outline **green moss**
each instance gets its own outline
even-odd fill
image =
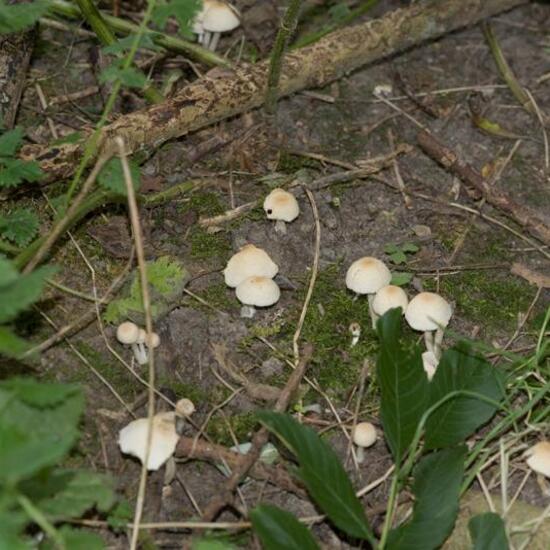
[[[238,442],[243,443],[250,440],[252,433],[257,426],[257,420],[254,412],[245,413],[228,416],[226,419],[219,417],[212,418],[208,425],[207,433],[216,443],[228,446],[234,446],[234,441],[228,428],[228,422]]]
[[[199,293],[198,294],[202,299],[212,306],[223,311],[227,311],[235,308],[239,304],[230,289],[222,282],[215,284],[211,285]],[[211,309],[198,302],[194,299],[191,304],[195,309],[199,309],[211,313]]]
[[[222,214],[225,210],[225,209],[217,194],[212,192],[194,192],[189,199],[182,207],[180,211],[185,212],[192,210],[196,212],[200,216],[204,216],[208,217]]]
[[[220,259],[224,260],[231,253],[231,245],[227,233],[219,233],[211,234],[198,226],[192,230],[190,237],[191,247],[191,257],[198,260]]]
[[[196,406],[200,403],[209,403],[209,395],[201,388],[192,384],[182,382],[166,377],[160,377],[157,381],[157,387],[162,387],[171,389],[176,395],[178,399],[186,398],[191,400]]]
[[[310,168],[319,169],[319,161],[304,156],[292,154],[291,152],[285,151],[281,151],[278,162],[277,171],[287,174],[293,174],[299,170],[306,168]]]

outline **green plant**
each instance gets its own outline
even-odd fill
[[[395,471],[387,504],[386,519],[380,538],[376,538],[365,517],[363,509],[341,464],[332,450],[313,430],[300,424],[290,416],[268,412],[259,413],[259,420],[295,454],[299,464],[297,473],[316,504],[339,529],[351,537],[367,540],[374,548],[395,550],[413,548],[425,550],[438,548],[450,534],[456,519],[468,461],[468,450],[464,443],[481,426],[489,421],[498,409],[503,409],[504,377],[464,342],[444,352],[433,380],[429,382],[423,370],[421,348],[403,344],[401,336],[401,315],[399,310],[391,310],[378,321],[377,327],[380,339],[380,351],[377,363],[377,373],[381,394],[381,417],[385,437],[395,462]],[[275,507],[259,506],[250,513],[253,525],[265,548],[319,548],[311,534],[293,518]],[[472,519],[470,527],[477,548],[489,537],[503,536],[502,521],[499,517],[478,516]],[[392,527],[398,492],[408,486],[416,501],[411,517],[397,526]]]

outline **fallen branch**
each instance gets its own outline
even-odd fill
[[[248,473],[260,457],[261,450],[269,440],[269,432],[265,427],[261,427],[254,435],[252,439],[252,445],[249,451],[237,466],[221,491],[213,498],[205,509],[203,515],[203,521],[211,521],[220,513],[222,509],[233,502],[233,494],[241,481]],[[274,406],[273,410],[280,413],[285,411],[304,374],[313,353],[313,347],[309,344],[304,347],[302,358],[295,369],[291,374],[277,401]]]
[[[231,470],[235,470],[240,467],[246,455],[241,454],[230,450],[223,446],[207,442],[203,440],[182,436],[179,441],[175,452],[175,456],[181,458],[197,459],[207,461],[213,464],[221,464],[225,462]],[[284,468],[270,465],[258,460],[250,469],[248,473],[249,476],[258,480],[265,480],[273,484],[286,491],[291,492],[303,498],[307,497],[304,489],[295,482]]]
[[[417,136],[418,142],[422,150],[451,173],[457,176],[481,194],[488,203],[504,212],[531,234],[546,244],[550,244],[550,226],[541,218],[539,214],[530,207],[517,203],[507,194],[493,187],[470,165],[463,160],[452,150],[439,142],[432,134],[422,131]]]
[[[483,19],[527,2],[527,0],[444,0],[419,3],[356,26],[335,31],[312,45],[289,53],[285,57],[280,81],[279,98],[307,88],[321,87],[362,66],[462,27],[474,24]],[[99,142],[99,150],[113,151],[116,136],[122,136],[130,153],[157,147],[166,141],[189,133],[240,113],[259,107],[264,102],[270,61],[266,60],[256,64],[225,71],[217,77],[208,75],[192,83],[172,98],[162,103],[137,112],[122,116],[102,130]],[[23,148],[22,157],[39,161],[49,181],[70,177],[83,151],[83,143],[45,147],[31,145]]]

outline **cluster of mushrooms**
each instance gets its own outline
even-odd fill
[[[267,307],[275,304],[280,299],[280,288],[273,279],[277,275],[279,268],[266,251],[252,244],[247,244],[231,257],[224,271],[224,277],[226,285],[235,289],[237,299],[242,303],[241,316],[247,318],[252,318],[255,314],[257,307]],[[300,211],[298,203],[294,195],[280,188],[276,188],[265,198],[263,206],[267,218],[276,222],[274,230],[284,234],[286,230],[286,224],[291,222],[298,217]]]
[[[197,35],[199,44],[212,51],[216,50],[220,37],[221,33],[232,31],[240,25],[240,13],[235,7],[228,3],[220,0],[203,0],[202,4],[202,8],[193,21],[192,30]]]
[[[139,365],[145,365],[149,360],[149,350],[156,348],[160,345],[160,338],[158,334],[153,332],[149,336],[144,329],[139,327],[133,322],[127,321],[120,324],[117,329],[116,335],[117,339],[121,344],[130,346],[132,350],[135,359]]]

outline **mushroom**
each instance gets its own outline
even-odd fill
[[[160,344],[160,338],[157,333],[153,332],[149,336],[144,329],[140,328],[138,338],[136,344],[138,348],[138,353],[136,356],[137,362],[141,365],[148,363],[149,359],[149,354],[148,350],[157,348]]]
[[[147,462],[147,470],[157,470],[166,462],[171,458],[175,450],[179,437],[176,431],[175,420],[176,412],[163,412],[155,415],[152,420],[152,433],[150,450]],[[119,446],[122,452],[138,458],[143,464],[145,459],[148,431],[148,418],[141,418],[131,422],[119,432]]]
[[[539,484],[546,495],[550,494],[550,488],[547,481],[543,478],[550,478],[550,441],[542,441],[537,443],[527,450],[524,454],[527,458],[527,465],[539,475]]]
[[[176,417],[176,430],[178,434],[182,434],[184,425],[186,420],[194,413],[196,409],[194,403],[190,399],[184,398],[177,401],[175,409]]]
[[[264,250],[252,244],[247,244],[240,249],[236,254],[231,257],[224,271],[224,277],[226,285],[233,288],[238,286],[241,282],[250,277],[257,276],[272,278],[278,273],[278,267]]]
[[[354,292],[358,295],[368,294],[369,308],[373,326],[375,328],[376,317],[372,308],[372,304],[375,293],[383,287],[388,285],[392,278],[391,273],[385,264],[381,261],[373,257],[363,257],[352,263],[347,272],[346,277],[346,287]]]
[[[197,16],[193,24],[193,30],[198,36],[199,43],[210,50],[215,51],[217,47],[221,33],[230,31],[236,28],[240,25],[240,15],[237,9],[233,6],[223,1],[217,0],[204,0],[202,9]]]
[[[263,204],[263,208],[269,220],[276,220],[275,231],[282,234],[286,234],[286,223],[290,223],[297,218],[300,212],[299,205],[294,195],[280,188],[274,188],[265,199]]]
[[[350,348],[354,347],[358,342],[361,334],[361,328],[360,324],[356,322],[352,322],[349,326],[349,330],[352,336],[351,345],[350,343]]]
[[[372,304],[373,317],[377,318],[383,315],[391,309],[400,307],[404,315],[408,304],[408,297],[404,290],[400,287],[393,285],[387,285],[378,290],[374,297]]]
[[[144,339],[142,339],[144,332],[135,323],[128,321],[122,323],[118,326],[116,335],[117,339],[121,344],[130,345],[136,360],[140,365],[145,364],[147,361],[146,352],[143,346]]]
[[[237,286],[236,291],[236,295],[239,301],[244,304],[241,310],[241,317],[252,318],[255,313],[255,307],[267,307],[276,303],[280,297],[280,290],[276,283],[270,278],[262,276],[254,276],[246,279]]]
[[[431,381],[436,371],[438,363],[438,360],[433,352],[434,351],[427,351],[422,353],[422,357],[423,367],[426,373],[428,380]]]
[[[356,455],[357,463],[361,464],[364,460],[364,449],[375,444],[377,438],[377,434],[374,425],[368,422],[360,422],[354,427],[352,436],[353,442],[357,447]]]
[[[405,316],[408,323],[414,330],[423,331],[427,350],[432,352],[438,362],[441,355],[441,345],[446,325],[447,326],[452,315],[452,309],[449,303],[442,297],[436,293],[426,292],[422,292],[413,298],[406,309]],[[436,330],[434,339],[433,332]]]

